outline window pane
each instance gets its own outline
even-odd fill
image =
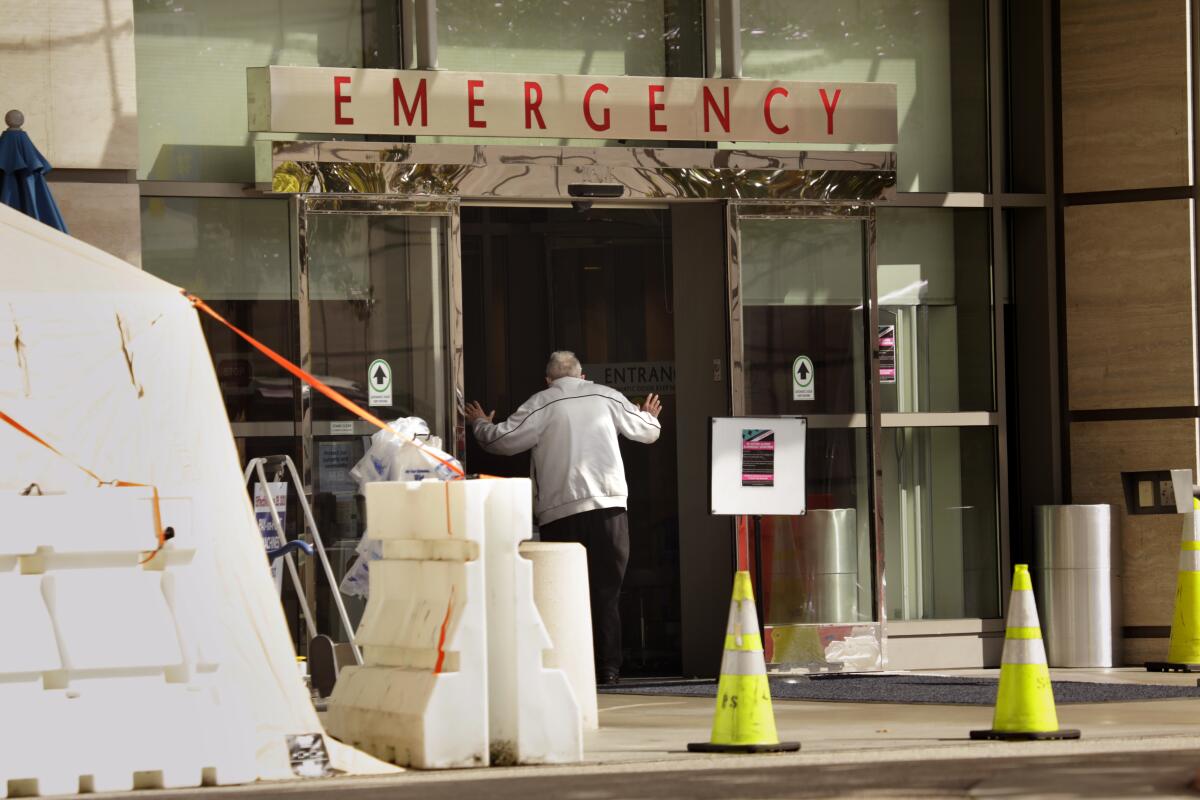
[[[987,211],[983,209],[889,209],[878,209],[877,243],[880,340],[885,363],[881,365],[881,407],[884,412],[990,411],[995,409],[993,386],[993,311]],[[888,373],[887,361],[894,363],[894,372]]]
[[[988,427],[964,428],[885,428],[881,442],[888,616],[892,619],[998,618],[1000,611],[999,599],[995,429]]]
[[[863,221],[842,219],[743,219],[739,221],[746,411],[749,415],[849,414],[865,410],[862,327]],[[764,579],[764,619],[771,625],[864,621],[874,619],[865,429],[809,429],[806,451],[807,504],[810,511],[805,517],[769,517],[762,519],[762,567]],[[797,399],[793,386],[793,366],[798,356],[808,356],[813,368],[811,399]]]
[[[748,414],[846,414],[864,411],[862,352],[862,267],[864,255],[861,222],[844,220],[746,219],[740,221],[744,344]],[[802,354],[811,358],[814,371],[814,395],[812,400],[794,400],[792,376],[793,361]]]
[[[987,191],[986,47],[983,3],[973,0],[745,0],[741,4],[743,75],[753,78],[836,81],[887,82],[897,84],[899,138],[898,153],[898,186],[901,191]],[[848,149],[844,146],[819,145],[825,149]]]
[[[766,625],[864,622],[874,619],[869,509],[867,504],[866,469],[866,429],[809,429],[806,445],[807,515],[762,519],[762,570],[765,584],[763,617]]]
[[[316,213],[307,216],[307,250],[309,277],[312,368],[317,375],[356,402],[387,419],[416,416],[425,420],[434,434],[450,447],[445,376],[446,330],[443,309],[447,235],[446,219],[438,216],[367,215]],[[387,396],[370,401],[368,384],[376,381],[367,372],[378,358],[386,362],[391,371]],[[354,420],[356,416],[323,396],[313,395],[314,420]]]
[[[251,143],[257,138],[292,139],[292,134],[254,134],[248,133],[245,68],[275,65],[356,67],[362,65],[361,0],[134,0],[137,77],[140,179],[246,182],[254,179],[254,157]]]
[[[485,3],[474,0],[440,0],[438,7],[439,40],[438,45],[438,65],[446,70],[526,73],[535,74],[666,75],[664,0],[633,2],[626,0],[594,0],[584,3],[559,0],[495,0]]]
[[[476,0],[439,0],[438,5],[438,65],[446,70],[581,75],[703,76],[703,0],[593,0],[587,3],[568,0],[494,0],[485,4]],[[543,144],[593,147],[607,142],[592,139],[504,138],[488,138],[490,143]],[[475,143],[473,137],[416,137],[422,142]],[[637,142],[621,142],[632,147]]]
[[[199,295],[228,320],[295,362],[296,358],[295,311],[292,296],[288,202],[279,199],[174,198],[144,197],[140,203],[144,270]],[[296,382],[287,373],[221,324],[202,315],[201,322],[214,361],[230,421],[294,420]]]

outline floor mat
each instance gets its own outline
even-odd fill
[[[777,700],[807,700],[829,702],[974,705],[990,706],[995,703],[998,679],[985,678],[920,675],[824,675],[812,676],[772,676],[770,680],[772,697]],[[1200,687],[1151,684],[1054,681],[1052,685],[1056,704],[1122,702],[1182,698],[1200,698]],[[670,680],[634,679],[615,686],[599,687],[599,693],[671,696],[716,697],[716,680]]]

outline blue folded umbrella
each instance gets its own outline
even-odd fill
[[[0,134],[0,201],[46,224],[66,232],[65,224],[44,177],[53,168],[35,147],[27,134],[20,129],[10,128]]]

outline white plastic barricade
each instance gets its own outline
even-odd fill
[[[533,564],[534,594],[538,610],[553,645],[545,654],[544,662],[547,667],[561,669],[566,674],[580,708],[584,730],[598,730],[598,713],[589,588],[585,547],[577,543],[555,542],[523,542],[519,548],[519,553]]]
[[[582,720],[578,704],[566,675],[561,669],[545,667],[543,655],[553,647],[534,600],[533,564],[518,553],[518,544],[532,535],[531,482],[525,479],[471,481],[488,489],[484,498],[486,535],[485,556],[488,583],[489,707],[492,762],[498,764],[565,763],[582,760]]]
[[[493,763],[563,763],[582,758],[582,732],[578,706],[562,671],[543,667],[543,653],[550,643],[533,602],[531,564],[517,554],[517,544],[530,535],[531,483],[524,478],[444,482],[372,483],[366,489],[368,531],[384,545],[382,558],[370,564],[371,592],[356,639],[363,648],[364,666],[343,669],[329,703],[327,727],[334,736],[394,763],[425,768],[483,766]]]
[[[195,554],[190,499],[162,498],[162,520],[175,536],[161,553],[145,561],[157,544],[149,489],[105,487],[46,496],[0,493],[0,608],[22,612],[0,615],[0,753],[0,796],[193,787],[204,784],[252,782],[257,776],[253,726],[245,713],[222,702],[218,676],[220,656],[200,609],[203,595],[194,594],[190,564]]]
[[[328,704],[327,728],[332,735],[389,762],[425,768],[480,766],[488,764],[486,618],[484,605],[485,579],[482,559],[484,531],[482,503],[467,501],[467,482],[380,482],[366,485],[368,531],[383,544],[382,558],[369,564],[371,593],[355,639],[363,651],[364,666],[343,668]]]

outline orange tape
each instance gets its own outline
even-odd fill
[[[452,585],[449,600],[445,615],[441,625],[437,650],[437,657],[434,669],[434,675],[442,673],[445,659],[445,643],[448,625],[450,621],[452,613],[454,601],[454,590]]]
[[[120,488],[151,488],[153,493],[153,510],[157,548],[138,564],[145,564],[156,556],[165,546],[166,540],[162,522],[159,493],[156,485],[118,480],[106,481],[91,470],[81,465],[69,458],[58,449],[2,411],[0,411],[0,419],[21,433],[57,455],[86,474],[102,486],[109,485]]]
[[[269,347],[235,326],[214,310],[198,297],[189,293],[184,290],[183,294],[195,308],[202,311],[231,330],[293,376],[312,387],[346,410],[383,430],[395,433],[394,429],[376,416],[365,410],[309,373],[294,364]],[[460,478],[465,477],[465,473],[459,466],[438,456],[415,440],[400,437],[405,441],[448,468]]]

